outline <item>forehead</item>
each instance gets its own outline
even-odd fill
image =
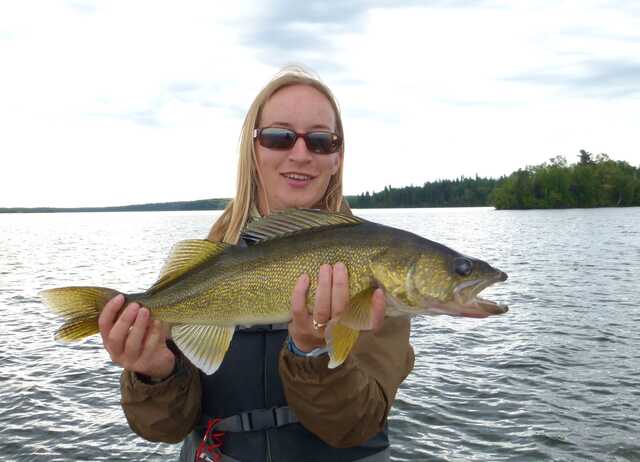
[[[280,89],[269,98],[263,108],[260,120],[260,125],[267,125],[280,123],[301,129],[319,126],[334,130],[336,126],[335,113],[327,97],[316,88],[306,85],[292,85]]]

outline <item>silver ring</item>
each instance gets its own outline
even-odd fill
[[[313,319],[313,328],[316,330],[323,328],[327,326],[327,323],[320,323]]]

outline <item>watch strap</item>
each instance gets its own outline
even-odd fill
[[[304,357],[319,357],[323,355],[328,354],[329,349],[326,345],[322,347],[318,347],[308,352],[305,352],[299,349],[291,337],[289,336],[287,341],[288,349],[290,352],[297,356]]]

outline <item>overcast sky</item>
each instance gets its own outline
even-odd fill
[[[497,177],[561,154],[574,162],[581,148],[640,166],[640,2],[632,1],[333,0],[229,1],[170,1],[8,0],[0,3],[0,207],[35,206],[96,206],[226,197],[234,195],[238,138],[244,113],[259,90],[284,64],[301,63],[316,71],[334,91],[342,108],[346,134],[346,194],[380,190],[386,185],[402,186],[464,175]]]

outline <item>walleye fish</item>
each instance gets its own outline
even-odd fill
[[[242,236],[247,246],[233,245],[205,240],[189,240],[176,243],[156,282],[145,292],[125,295],[127,302],[137,302],[150,309],[151,317],[169,325],[172,339],[191,362],[207,374],[213,374],[218,369],[230,344],[236,326],[284,323],[290,321],[292,291],[299,276],[304,273],[311,276],[307,302],[311,310],[315,297],[319,269],[322,264],[344,263],[348,269],[350,306],[340,318],[331,322],[326,334],[331,368],[337,367],[346,359],[361,331],[370,328],[371,296],[377,287],[383,288],[386,300],[386,316],[411,316],[423,314],[443,314],[478,318],[505,313],[508,307],[478,297],[479,293],[488,286],[507,279],[507,274],[482,261],[465,256],[445,246],[405,231],[367,221],[354,216],[309,209],[290,209],[249,223]],[[62,287],[42,291],[41,295],[51,309],[67,320],[55,333],[58,340],[70,342],[98,333],[98,315],[107,301],[119,293],[115,290],[99,287]]]

